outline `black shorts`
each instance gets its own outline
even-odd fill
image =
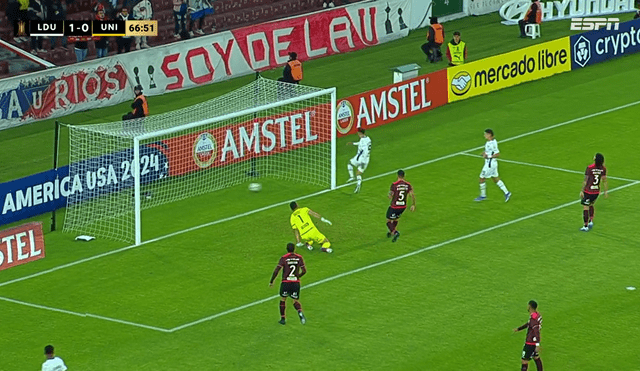
[[[280,293],[279,293],[281,297],[286,297],[288,296],[292,298],[297,300],[299,297],[300,287],[300,283],[298,282],[282,282],[280,286]]]
[[[584,197],[581,200],[581,204],[585,206],[592,206],[596,201],[599,195],[600,194],[594,194],[584,193]]]
[[[386,218],[392,220],[394,220],[399,219],[402,214],[405,210],[407,208],[398,209],[394,209],[396,208],[389,207],[386,214]]]
[[[536,346],[531,344],[525,344],[523,348],[522,357],[523,360],[530,360],[532,357],[535,358],[539,357],[539,355],[535,350]]]

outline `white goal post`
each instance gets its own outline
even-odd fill
[[[325,89],[279,82],[261,77],[246,86],[214,99],[174,111],[140,119],[92,125],[69,125],[69,142],[70,150],[67,206],[63,232],[74,232],[138,244],[142,243],[142,210],[230,187],[260,178],[278,179],[290,182],[301,182],[331,189],[336,188],[336,88]]]

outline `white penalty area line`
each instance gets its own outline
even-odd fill
[[[317,281],[304,286],[300,289],[306,289],[357,273],[400,260],[428,251],[458,242],[498,229],[505,227],[542,215],[579,203],[581,200],[575,200],[538,212],[506,222],[478,231],[433,245],[422,248],[418,250],[395,257],[346,272]],[[169,332],[174,332],[180,330],[236,312],[273,300],[280,296],[275,295],[247,304],[207,317],[170,329]],[[635,185],[640,184],[640,180],[611,189],[609,192],[621,190]],[[576,228],[576,233],[582,233]]]
[[[301,289],[306,289],[339,279],[357,273],[394,262],[438,248],[471,238],[491,231],[505,227],[576,204],[580,201],[575,200],[538,212],[474,232],[411,252],[336,275],[306,285]],[[94,318],[130,326],[152,330],[165,333],[172,333],[240,311],[246,309],[253,307],[266,302],[274,300],[280,296],[274,295],[209,316],[169,329],[132,322],[88,313],[82,313],[46,306],[21,301],[0,296],[0,300],[43,310],[51,311],[86,318]],[[609,192],[614,192],[639,184],[640,181],[635,181],[612,189]]]
[[[293,199],[281,202],[229,217],[210,222],[145,241],[138,245],[132,245],[68,263],[29,275],[0,283],[0,287],[23,281],[77,265],[104,257],[122,252],[144,245],[162,240],[200,229],[240,218],[281,206],[289,204]],[[609,109],[570,120],[501,140],[501,142],[506,142],[567,125],[583,120],[603,115],[634,106],[640,104],[640,100]],[[403,167],[405,169],[411,169],[416,168],[470,152],[484,148],[483,145],[447,155],[437,158],[412,165]],[[303,200],[330,192],[330,188],[321,191],[296,198],[298,200]],[[391,175],[396,173],[397,169],[388,172],[365,178],[363,181],[368,181]],[[336,187],[336,189],[340,189],[344,187],[351,186],[351,184],[343,184]]]
[[[97,315],[89,313],[80,313],[76,312],[52,307],[35,304],[30,303],[9,298],[5,297],[0,297],[0,300],[39,309],[51,311],[85,318],[94,318],[117,323],[163,332],[172,332],[169,330],[161,328],[118,319]]]
[[[0,287],[23,281],[94,260],[129,250],[137,247],[192,231],[254,214],[280,206],[286,205],[293,200],[288,200],[236,215],[169,234],[143,242],[139,245],[132,245],[65,264],[23,277],[0,283]],[[50,307],[41,306],[12,299],[0,297],[1,300],[32,307],[70,314],[77,316],[97,318],[128,325],[150,329],[163,332],[173,332],[224,316],[268,301],[279,296],[275,295],[270,297],[191,322],[168,330],[161,328],[90,314],[83,314]],[[308,288],[346,276],[411,256],[459,241],[540,215],[577,203],[577,200],[565,204],[483,230],[434,245],[400,256],[351,271],[347,272],[312,283],[305,287]],[[538,133],[620,110],[640,104],[640,100],[581,117],[501,140],[501,143],[521,138]],[[405,166],[404,169],[411,169],[426,165],[460,155],[470,155],[466,152],[475,151],[485,147],[479,146],[409,166]],[[394,170],[367,178],[362,180],[368,181],[394,174],[398,170]],[[305,199],[324,194],[332,190],[327,189],[297,198],[298,199]],[[640,182],[634,181],[633,182],[610,190],[610,192],[635,185]],[[342,184],[335,189],[349,186],[352,184]]]
[[[517,161],[504,159],[502,158],[498,158],[499,162],[511,163],[519,165],[529,166],[564,172],[576,174],[580,174],[584,175],[584,171],[580,171],[561,168],[531,163]],[[619,180],[629,182],[640,182],[640,180],[611,176],[607,175],[607,179]],[[474,154],[466,153],[462,153],[462,155],[473,157],[482,158],[482,156]]]

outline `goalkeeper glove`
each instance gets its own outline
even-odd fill
[[[321,219],[322,222],[328,223],[326,224],[332,225],[332,223],[328,220],[323,217]]]
[[[303,243],[301,242],[299,242],[295,245],[298,247],[302,247],[303,245]]]

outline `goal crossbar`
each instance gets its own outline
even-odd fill
[[[219,122],[226,120],[251,114],[255,112],[276,108],[283,105],[299,102],[328,94],[335,96],[336,92],[336,88],[328,88],[312,93],[307,93],[301,96],[295,97],[269,104],[257,106],[240,111],[227,114],[207,119],[176,127],[164,129],[157,132],[141,134],[134,137],[140,140],[144,140],[163,135],[171,134],[182,130],[194,128],[204,125]],[[335,102],[333,102],[333,106],[335,107]]]
[[[337,139],[336,88],[321,88],[277,82],[260,77],[252,83],[213,99],[166,113],[128,121],[86,125],[69,125],[70,178],[74,188],[67,200],[67,210],[63,232],[75,231],[128,242],[142,243],[143,216],[142,210],[226,188],[260,177],[313,184],[336,189],[336,143]]]

